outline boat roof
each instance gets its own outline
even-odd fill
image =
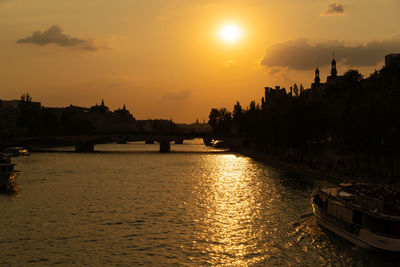
[[[332,199],[340,201],[355,208],[360,208],[374,214],[374,216],[379,215],[386,218],[390,217],[397,220],[400,220],[400,190],[391,187],[373,184],[359,183],[346,183],[339,186],[333,187],[320,188],[320,191],[332,197]]]
[[[338,187],[332,187],[330,188],[322,188],[321,191],[325,193],[334,197],[337,197],[340,190],[340,188]]]

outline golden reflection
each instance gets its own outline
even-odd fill
[[[259,194],[257,176],[252,173],[253,168],[250,159],[233,155],[221,155],[213,162],[208,165],[213,166],[209,183],[209,187],[210,194],[207,198],[206,212],[203,220],[204,224],[207,228],[202,231],[200,239],[206,241],[196,245],[210,256],[211,265],[242,266],[256,263],[262,260],[263,254],[254,242],[259,234],[254,227],[254,222],[256,218],[260,216],[260,206],[256,200]]]

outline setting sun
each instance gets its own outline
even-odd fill
[[[235,24],[226,24],[222,26],[219,31],[219,36],[224,42],[229,43],[233,43],[237,42],[240,38],[242,34],[241,28]]]

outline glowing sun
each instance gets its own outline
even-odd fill
[[[237,42],[240,38],[242,34],[241,28],[235,24],[224,24],[219,30],[219,36],[221,40],[227,43],[233,43]]]

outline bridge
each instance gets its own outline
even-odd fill
[[[44,145],[53,144],[62,144],[74,146],[76,152],[93,152],[95,144],[100,144],[112,142],[124,143],[130,141],[144,141],[147,143],[152,143],[156,142],[159,143],[159,151],[162,153],[167,153],[171,150],[170,146],[171,142],[175,142],[177,144],[182,144],[184,140],[189,140],[201,137],[206,145],[210,144],[212,139],[220,140],[224,137],[209,133],[178,133],[156,132],[133,132],[131,133],[105,133],[82,135],[48,136],[20,136],[4,138],[0,144],[3,148],[13,146],[23,146],[28,148],[34,144],[40,144]]]

